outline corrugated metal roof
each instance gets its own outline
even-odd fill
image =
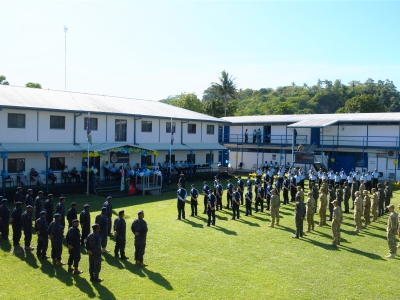
[[[123,143],[104,143],[102,144],[90,145],[89,150],[90,152],[94,152],[107,150],[115,148],[124,147],[131,147],[140,148],[146,150],[155,150],[152,148],[145,148],[138,145]],[[84,145],[86,145],[85,148],[86,146],[85,150],[87,151],[87,144],[80,144],[84,147]]]
[[[303,120],[293,124],[289,125],[288,126],[288,127],[305,128],[319,128],[329,126],[338,122],[338,120],[336,119],[306,119],[308,120]]]
[[[386,113],[362,113],[340,114],[315,114],[293,115],[275,115],[253,116],[249,116],[227,117],[221,119],[234,124],[269,123],[292,123],[303,122],[300,124],[305,124],[306,121],[311,123],[316,122],[322,122],[322,124],[327,120],[345,121],[352,122],[400,122],[400,113],[394,112],[388,112]],[[299,127],[294,124],[291,124],[290,127]],[[311,126],[303,126],[306,127],[313,127]]]
[[[186,143],[188,144],[175,143],[172,145],[169,143],[141,143],[136,147],[143,148],[153,149],[159,151],[166,151],[170,150],[170,146],[172,151],[180,151],[201,150],[223,150],[228,149],[218,143]]]
[[[81,152],[86,150],[80,145],[74,145],[71,143],[1,143],[0,147],[0,151],[3,152],[16,153],[16,152],[20,153],[25,152],[23,153],[32,152],[43,152],[43,153],[47,151],[52,152]]]
[[[156,101],[132,99],[119,97],[95,95],[82,93],[58,91],[31,88],[0,85],[0,106],[6,107],[36,109],[69,111],[74,112],[85,112],[139,116],[180,119],[219,122],[223,122],[223,120],[160,102]]]
[[[227,148],[217,143],[197,143],[199,144],[193,143],[188,143],[187,146],[191,148],[193,150],[226,150]]]

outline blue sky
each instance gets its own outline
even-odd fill
[[[4,1],[0,3],[1,38],[0,43],[0,74],[5,75],[12,85],[22,86],[27,82],[40,82],[45,89],[64,90],[64,24],[70,29],[67,35],[67,90],[81,92],[157,100],[183,92],[194,92],[201,98],[203,91],[219,78],[220,72],[224,69],[234,76],[238,87],[255,89],[305,83],[311,85],[316,83],[318,78],[331,80],[340,79],[345,83],[354,80],[365,81],[369,78],[376,80],[391,79],[400,89],[400,1],[345,1],[284,1],[144,1],[108,1],[104,2],[78,1],[63,2],[59,1],[29,2]]]

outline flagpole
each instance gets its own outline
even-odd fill
[[[169,172],[168,185],[172,184],[171,183],[171,172],[172,156],[172,145],[173,141],[172,143],[173,135],[173,129],[172,116],[171,118],[171,122],[170,126],[171,130],[171,141],[170,146],[169,159],[170,157],[169,164]]]
[[[89,139],[87,139],[87,146],[88,144],[87,153],[87,166],[86,170],[87,174],[86,177],[87,175],[87,195],[89,195],[89,161],[90,157],[89,150]],[[88,116],[89,120],[90,120],[90,112],[88,112]],[[88,122],[89,124],[86,125],[89,125],[90,124],[90,121]],[[88,128],[87,129],[88,131]]]

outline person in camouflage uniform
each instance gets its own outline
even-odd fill
[[[355,198],[355,193],[360,190],[358,188],[358,183],[355,178],[356,177],[353,177],[351,187],[351,191],[350,191],[352,199],[352,209],[354,209],[354,203],[356,196]]]
[[[360,183],[359,188],[360,195],[362,195],[364,190],[366,190],[366,185],[365,187],[364,180],[362,179],[360,179]]]
[[[297,190],[296,197],[300,197],[300,200],[304,202],[304,192],[301,187],[302,186],[297,186]]]
[[[317,201],[319,197],[319,192],[317,187],[314,182],[311,182],[311,190],[310,190],[312,193],[313,197],[315,201],[315,206],[314,210],[316,214],[317,212]]]
[[[314,230],[314,219],[315,205],[315,201],[313,197],[311,192],[308,193],[308,198],[306,204],[306,214],[308,226],[308,228],[306,232],[310,232],[310,230]]]
[[[397,250],[396,243],[396,236],[398,233],[399,222],[398,218],[398,214],[394,212],[394,205],[392,204],[386,207],[389,210],[390,214],[388,218],[387,235],[387,237],[390,255],[386,256],[388,258],[395,258]]]
[[[320,219],[319,226],[327,225],[326,224],[326,218],[327,200],[327,196],[324,191],[322,187],[320,190],[320,200],[319,213]]]
[[[334,207],[333,213],[332,228],[332,247],[336,247],[341,244],[340,243],[340,227],[342,223],[343,219],[343,215],[340,206],[338,206],[338,200],[333,200],[332,203]]]
[[[323,177],[322,182],[320,189],[323,189],[325,195],[328,195],[328,182],[327,184],[325,177],[324,179]]]
[[[329,217],[329,221],[332,221],[333,209],[334,208],[332,202],[334,199],[335,201],[336,194],[335,190],[331,184],[329,184],[328,195],[327,193],[328,199],[328,203],[330,216]]]
[[[371,191],[372,194],[371,199],[371,210],[373,218],[372,221],[375,222],[377,220],[378,212],[377,213],[378,205],[378,196],[375,188],[372,188]]]
[[[271,197],[270,201],[271,205],[270,209],[271,219],[271,224],[268,226],[273,228],[274,226],[274,222],[278,227],[279,223],[279,214],[280,200],[278,195],[276,195],[276,192],[274,188],[272,191],[271,189]],[[275,217],[276,219],[276,224],[275,221]]]
[[[370,215],[371,203],[369,195],[367,190],[364,190],[363,193],[364,198],[363,201],[363,207],[364,223],[365,221],[364,226],[367,227],[367,225],[370,225]]]
[[[337,184],[335,185],[336,193],[335,191],[336,200],[338,200],[338,206],[340,206],[340,208],[343,201],[343,191],[340,185],[341,184]]]
[[[363,202],[360,196],[360,195],[359,191],[356,191],[354,197],[355,195],[354,208],[354,218],[356,225],[356,229],[353,231],[357,233],[362,229],[362,224],[361,219],[363,207]]]
[[[392,191],[390,185],[388,181],[385,181],[384,184],[384,194],[386,210],[385,212],[389,212],[388,211],[387,207],[390,205],[390,200],[393,195],[392,196]]]

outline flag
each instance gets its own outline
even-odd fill
[[[87,140],[91,145],[92,143],[91,129],[90,118],[90,113],[88,113],[87,124]]]
[[[175,127],[171,121],[171,145],[173,145],[174,139],[173,135],[175,132]]]
[[[125,190],[125,177],[124,179],[125,172],[124,168],[122,168],[121,179],[121,185],[120,190],[123,191]]]

